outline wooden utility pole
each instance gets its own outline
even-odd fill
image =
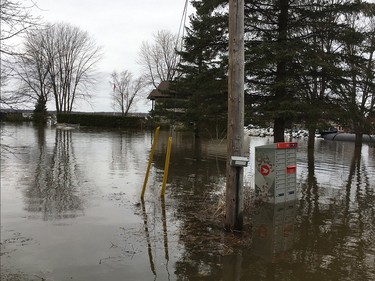
[[[232,156],[244,157],[244,146],[243,142],[244,136],[244,0],[229,0],[229,62],[228,85],[228,116],[227,139],[227,154],[226,177],[226,207],[225,228],[227,231],[242,230],[243,222],[243,167],[233,165]]]

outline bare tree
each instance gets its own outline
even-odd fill
[[[361,147],[363,135],[370,132],[372,119],[375,113],[375,97],[374,93],[375,89],[375,63],[374,59],[375,49],[375,20],[373,12],[367,4],[363,4],[362,9],[345,14],[343,18],[348,25],[349,29],[348,34],[350,35],[344,38],[341,56],[344,58],[342,65],[344,75],[341,82],[337,87],[338,100],[346,114],[346,118],[354,131],[356,135],[356,145]]]
[[[0,103],[2,106],[13,107],[20,104],[22,100],[12,95],[12,93],[7,86],[14,74],[13,69],[15,58],[21,54],[17,47],[26,31],[34,27],[39,25],[40,18],[32,15],[32,11],[35,6],[34,2],[26,0],[27,1],[5,0],[0,0],[1,9],[0,10],[0,25],[1,29],[0,36],[0,53],[1,63],[0,72],[1,90],[2,94],[0,98]]]
[[[142,45],[140,50],[138,63],[140,64],[143,69],[145,82],[150,85],[152,85],[156,88],[160,83],[162,81],[171,81],[175,77],[177,72],[176,69],[177,59],[178,57],[176,52],[177,36],[166,30],[162,30],[154,34],[153,38],[154,42],[150,43],[147,41],[142,42]]]
[[[34,93],[37,98],[47,97],[40,102],[46,101],[50,91],[53,95],[57,112],[71,112],[77,99],[87,99],[91,96],[88,91],[95,81],[95,67],[101,57],[100,49],[90,37],[87,32],[82,31],[77,27],[64,23],[59,23],[54,25],[48,24],[45,28],[39,29],[29,33],[26,39],[24,54],[20,61],[21,67],[18,73],[21,79],[26,85],[30,92]]]
[[[29,33],[24,45],[26,53],[18,57],[16,71],[20,86],[15,95],[27,102],[31,102],[35,104],[35,112],[41,112],[46,111],[46,104],[52,93],[52,87],[49,78],[50,76],[49,59],[48,55],[45,50],[46,43],[44,38],[40,33],[34,34]]]
[[[114,71],[111,75],[111,80],[110,82],[113,87],[112,97],[113,101],[113,106],[114,110],[118,110],[122,112],[122,116],[126,116],[133,105],[137,97],[141,92],[144,85],[142,78],[133,79],[133,75],[129,71],[125,70],[120,73]]]
[[[30,2],[30,5],[26,6],[24,5],[26,1],[21,2],[12,0],[0,0],[1,9],[0,10],[1,27],[0,40],[1,44],[0,51],[3,59],[3,55],[17,55],[18,53],[15,49],[15,41],[11,39],[18,38],[28,30],[38,24],[39,18],[32,15],[31,11],[35,6],[34,2]]]

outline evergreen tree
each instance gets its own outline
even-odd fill
[[[302,93],[299,80],[303,66],[299,58],[306,45],[302,36],[302,31],[306,26],[307,22],[304,13],[306,8],[305,1],[282,0],[274,1],[259,1],[251,0],[246,2],[245,12],[247,16],[245,25],[247,38],[246,45],[246,81],[248,89],[249,98],[251,102],[253,114],[259,118],[269,121],[273,121],[274,127],[274,142],[284,141],[284,134],[285,128],[300,119],[300,110]]]
[[[185,105],[185,114],[182,115],[184,122],[195,126],[196,133],[203,130],[215,128],[209,132],[214,133],[216,137],[221,137],[226,128],[227,112],[227,80],[228,58],[228,37],[227,14],[223,5],[215,6],[222,1],[192,1],[192,5],[196,8],[196,15],[191,17],[191,28],[187,28],[187,34],[185,38],[185,49],[180,52],[181,60],[179,66],[179,70],[182,75],[176,80],[176,91],[187,101]]]
[[[246,105],[247,119],[257,123],[265,123],[274,122],[275,142],[284,141],[284,129],[295,122],[300,123],[304,122],[310,131],[309,146],[313,147],[315,131],[323,122],[332,119],[343,121],[343,112],[352,119],[358,114],[357,123],[364,124],[364,116],[373,116],[374,101],[373,94],[374,79],[373,74],[374,65],[372,61],[374,44],[374,30],[370,28],[364,29],[362,24],[374,21],[373,5],[363,1],[339,0],[277,0],[273,1],[259,0],[246,0],[245,5],[245,73]],[[196,123],[202,123],[209,116],[221,111],[223,116],[226,114],[227,65],[228,61],[227,54],[228,37],[227,20],[227,1],[213,0],[211,1],[192,1],[193,6],[197,9],[197,14],[192,17],[192,24],[185,39],[185,49],[181,54],[180,70],[182,74],[177,84],[188,102],[186,117]],[[356,29],[351,26],[348,14],[356,19]]]
[[[39,95],[33,112],[33,119],[34,123],[41,124],[45,124],[48,116],[46,103],[47,103],[45,96],[41,95]]]

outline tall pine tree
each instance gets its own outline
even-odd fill
[[[212,137],[219,138],[225,135],[227,115],[227,81],[228,59],[228,36],[227,15],[225,5],[216,6],[220,1],[192,1],[192,5],[196,8],[196,14],[191,17],[191,28],[187,28],[187,34],[185,38],[184,50],[180,52],[181,60],[179,66],[179,70],[182,74],[176,82],[176,91],[187,100],[183,117],[183,121],[194,126],[197,134],[202,131],[210,133]]]

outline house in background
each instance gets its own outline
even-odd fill
[[[168,81],[162,81],[157,88],[151,91],[147,98],[152,101],[152,107],[151,114],[155,119],[162,123],[183,126],[182,121],[186,118],[184,117],[188,104],[188,96],[176,91],[174,87],[175,85]]]
[[[162,81],[158,86],[157,88],[151,91],[147,98],[148,99],[152,101],[152,110],[154,111],[157,107],[159,105],[162,103],[167,99],[171,98],[172,94],[171,96],[172,93],[169,88],[170,86],[170,82],[168,81]]]
[[[223,135],[227,128],[227,117],[226,110],[227,96],[223,90],[219,89],[208,89],[206,94],[204,89],[194,92],[189,89],[190,84],[186,83],[180,83],[172,81],[162,81],[157,88],[151,91],[147,98],[152,101],[152,109],[150,114],[154,122],[165,126],[172,126],[177,129],[193,130],[196,136],[200,136],[200,132],[204,132],[209,135],[218,137]]]

